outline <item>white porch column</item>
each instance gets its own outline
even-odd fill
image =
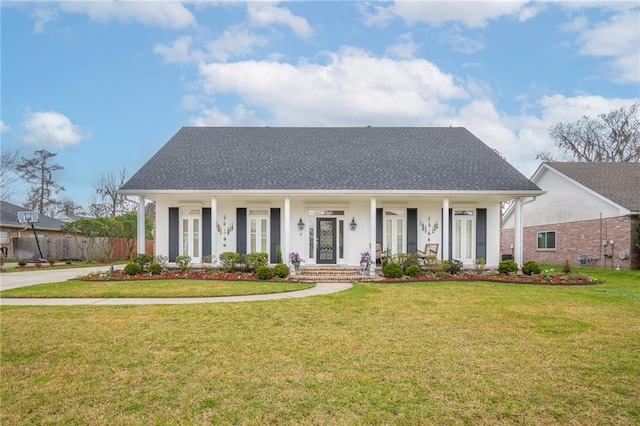
[[[448,198],[443,199],[443,209],[442,232],[442,243],[441,260],[449,260],[449,249],[450,245],[449,236],[450,222],[449,211],[450,207]]]
[[[290,200],[287,196],[284,201],[284,240],[282,250],[283,259],[290,267],[291,265],[289,258],[290,246],[290,228],[291,224],[290,215]]]
[[[137,254],[145,254],[145,244],[146,240],[145,229],[145,199],[143,196],[139,196],[138,206],[137,225]]]
[[[370,244],[371,264],[375,266],[376,264],[376,231],[377,227],[376,220],[376,215],[377,203],[375,198],[371,198],[370,205],[370,235],[369,240],[370,238]]]
[[[514,214],[515,214],[514,237],[514,260],[520,267],[522,264],[523,235],[522,212],[522,198],[515,198],[515,209]]]
[[[211,199],[211,246],[212,244],[211,250],[212,260],[213,262],[214,255],[217,260],[217,200],[214,196]]]

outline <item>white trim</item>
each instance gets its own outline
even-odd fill
[[[146,249],[146,231],[145,210],[145,199],[143,196],[139,196],[138,204],[137,223],[137,253],[141,254],[145,253]]]
[[[442,244],[441,259],[444,260],[449,259],[449,249],[450,245],[449,236],[449,231],[451,224],[449,218],[449,210],[450,206],[448,198],[444,198],[442,206],[443,211],[442,214]]]
[[[135,190],[121,190],[117,193],[128,194],[204,194],[209,195],[213,193],[221,195],[303,195],[324,195],[328,194],[339,195],[420,195],[446,196],[448,197],[455,196],[482,195],[494,195],[514,197],[517,196],[530,196],[541,195],[545,191],[537,190],[507,191],[508,190],[483,190],[479,191],[467,190],[262,190],[258,189],[254,190],[219,190],[215,189],[207,190],[146,190],[139,189]]]

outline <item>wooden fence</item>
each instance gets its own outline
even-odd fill
[[[137,252],[137,240],[118,238],[97,238],[92,240],[87,238],[66,236],[48,236],[39,239],[40,247],[44,259],[74,259],[107,260],[108,254],[111,254],[111,260],[127,260],[131,254]],[[14,259],[34,259],[40,257],[37,244],[35,238],[13,238]],[[153,240],[145,240],[145,253],[153,254]]]

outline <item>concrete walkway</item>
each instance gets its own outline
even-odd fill
[[[298,298],[335,293],[346,290],[352,287],[352,283],[318,283],[314,287],[302,290],[282,293],[238,296],[210,297],[151,298],[0,298],[0,305],[7,306],[22,306],[37,305],[44,306],[67,305],[139,305],[180,304],[214,303],[235,302],[258,301]],[[85,268],[6,273],[0,274],[0,290],[29,286],[37,284],[63,281],[74,278],[79,275],[85,275],[91,272],[100,271],[106,271],[109,268]]]

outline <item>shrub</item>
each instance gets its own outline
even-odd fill
[[[190,256],[177,256],[175,261],[176,265],[180,268],[181,271],[186,272],[190,266],[192,260]]]
[[[436,256],[429,256],[424,259],[424,265],[426,273],[434,275],[443,272],[444,270],[442,262],[439,261]]]
[[[131,255],[130,260],[140,265],[141,269],[143,269],[154,260],[152,256],[148,254],[144,253],[137,253],[139,254],[135,254]]]
[[[567,274],[571,273],[571,267],[568,260],[566,260],[563,266],[563,273]]]
[[[272,269],[267,266],[258,266],[256,270],[256,276],[261,280],[269,280],[273,278],[274,272]]]
[[[537,262],[533,261],[528,261],[523,264],[522,268],[522,272],[527,275],[531,276],[532,275],[536,275],[540,274],[542,270],[540,266]]]
[[[287,278],[290,273],[290,269],[286,264],[282,263],[278,263],[274,268],[274,273],[277,277],[282,278]]]
[[[158,263],[159,264],[164,267],[165,267],[168,261],[168,257],[163,255],[156,255],[154,258],[154,262]]]
[[[454,275],[458,274],[461,271],[463,264],[462,262],[456,259],[451,259],[453,260],[443,260],[442,263],[442,268],[444,272]]]
[[[219,255],[219,259],[224,269],[229,270],[227,271],[232,271],[236,269],[237,265],[241,261],[241,257],[239,253],[233,252],[224,252]]]
[[[406,275],[408,275],[410,277],[416,277],[420,275],[421,271],[420,267],[417,265],[411,264],[413,265],[409,265],[406,269]]]
[[[276,247],[276,263],[282,263],[282,252],[281,247],[282,246],[278,245]]]
[[[58,260],[54,258],[50,258],[49,257],[48,262],[50,265],[51,266],[55,265],[55,264],[57,261]]]
[[[153,275],[154,274],[161,274],[162,272],[162,266],[158,263],[154,261],[149,264],[148,268],[147,268],[149,273]]]
[[[25,260],[20,260],[18,263],[19,266],[23,267],[27,265],[27,261]]]
[[[142,272],[142,268],[138,263],[134,262],[129,262],[124,268],[123,270],[124,274],[129,275],[137,275],[141,273]]]
[[[477,274],[482,274],[486,266],[486,260],[483,258],[476,258],[474,262],[474,269]]]
[[[255,271],[260,266],[268,266],[268,253],[259,252],[257,253],[251,253],[246,255],[245,259],[245,263],[247,267],[250,271]]]
[[[512,273],[516,273],[518,270],[518,266],[515,261],[514,261],[510,259],[508,260],[504,260],[499,263],[498,270],[500,274],[504,274],[507,275]]]
[[[403,277],[403,270],[401,265],[395,262],[391,262],[386,263],[383,268],[383,275],[388,278],[399,278]]]

